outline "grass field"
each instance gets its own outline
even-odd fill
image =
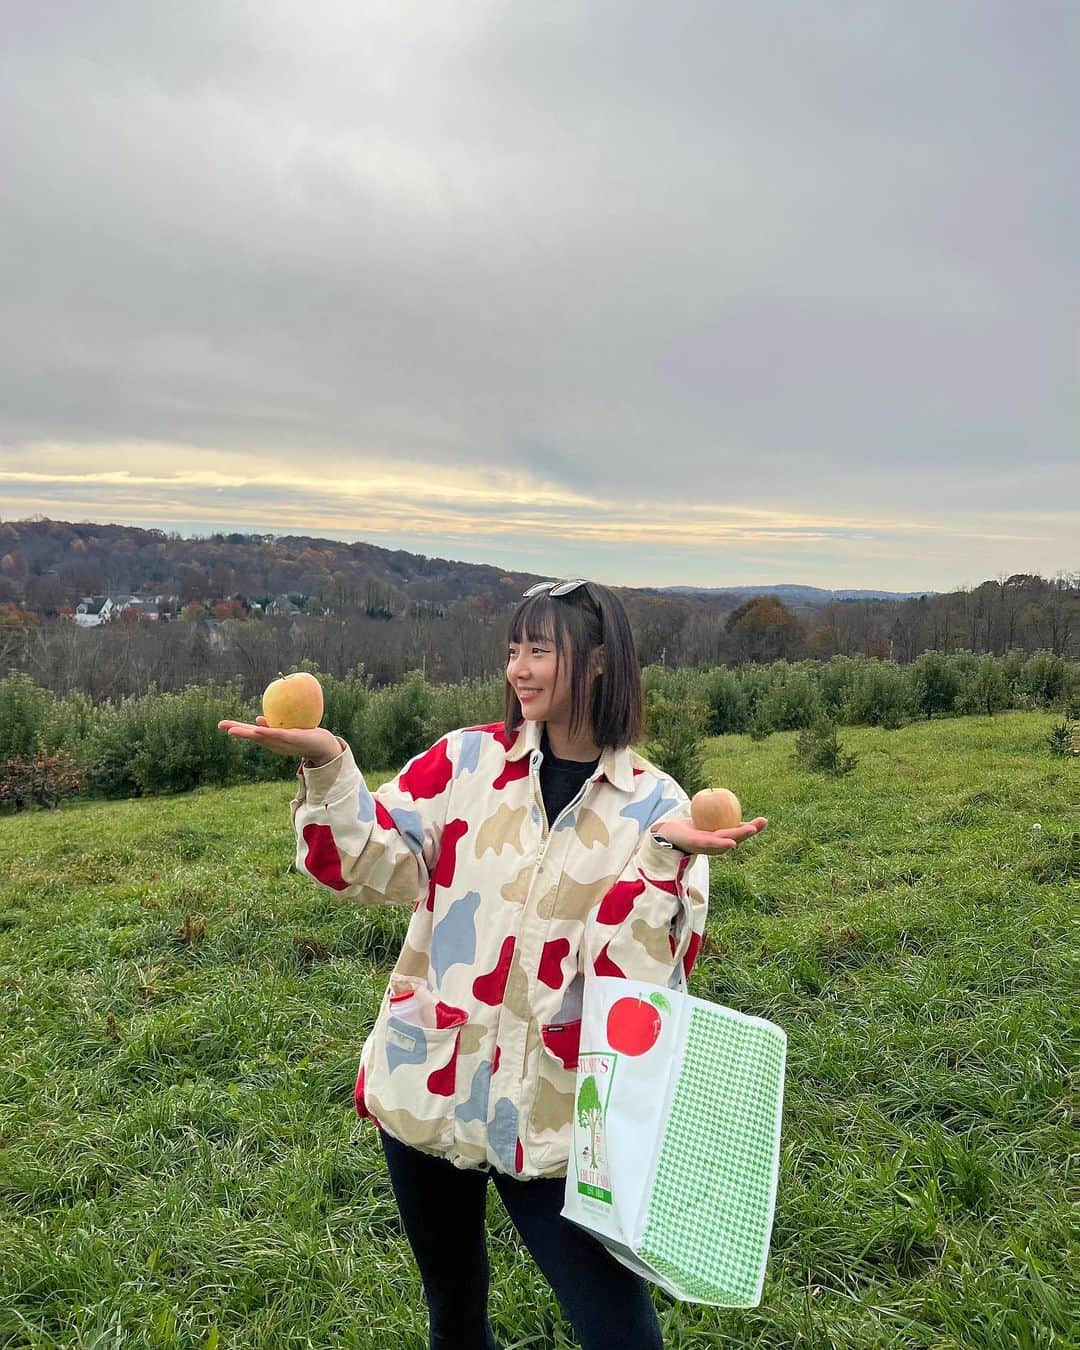
[[[131,802],[91,803],[0,819],[0,1346],[419,1347],[426,1344],[424,1306],[371,1125],[356,1121],[351,1102],[357,1055],[409,916],[405,910],[348,908],[293,870],[288,784],[275,783]],[[1051,758],[1044,744],[1052,716],[1017,713],[843,734],[860,761],[847,779],[807,776],[792,768],[792,735],[709,742],[710,780],[734,787],[749,814],[768,815],[770,830],[714,866],[708,940],[693,979],[694,992],[782,1024],[790,1039],[781,1185],[770,1267],[761,1308],[731,1313],[657,1298],[668,1347],[1044,1347],[1076,1345],[1066,1306],[1068,1108],[1065,1044],[1075,984],[1068,921],[1077,896],[1079,762]],[[491,1196],[492,1316],[502,1347],[570,1345],[553,1299]]]

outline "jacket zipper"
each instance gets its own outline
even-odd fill
[[[549,826],[542,796],[538,789],[538,777],[533,780],[534,799],[538,804],[545,830],[537,857],[537,866],[542,862],[551,836],[565,815],[577,806],[594,780],[590,777],[584,781],[575,797],[560,812],[553,825]],[[532,778],[532,769],[537,769],[543,758],[543,751],[536,751],[536,757],[531,763],[530,775]]]

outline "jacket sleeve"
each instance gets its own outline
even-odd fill
[[[446,816],[453,777],[452,747],[457,743],[452,733],[410,761],[398,775],[370,793],[347,743],[339,738],[342,753],[326,765],[298,769],[298,791],[290,805],[296,837],[296,869],[325,887],[360,905],[416,903],[430,895],[447,825]]]
[[[630,978],[682,990],[700,949],[707,914],[710,860],[704,855],[690,855],[660,846],[647,828],[625,869],[589,916],[585,938],[585,973]]]

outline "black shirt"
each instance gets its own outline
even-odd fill
[[[599,757],[589,762],[576,761],[557,758],[551,751],[545,726],[542,734],[541,747],[543,758],[540,769],[540,783],[545,810],[550,828],[564,809],[577,795],[583,783],[593,775],[599,763]]]

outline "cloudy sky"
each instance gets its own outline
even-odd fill
[[[814,0],[550,0],[421,0],[95,1],[8,0],[0,77],[0,516],[127,522],[204,534],[217,529],[315,533],[547,573],[629,584],[781,583],[942,589],[1006,572],[1074,570],[1080,563],[1077,296],[1080,11],[1067,0]]]

